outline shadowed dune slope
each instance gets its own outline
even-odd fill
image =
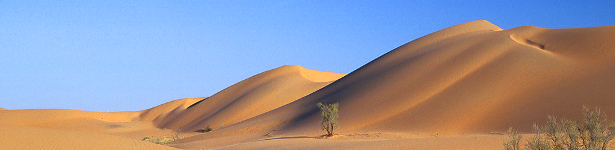
[[[479,20],[450,27],[415,40],[397,48],[323,88],[290,104],[259,116],[209,134],[186,139],[176,143],[182,143],[262,130],[269,136],[300,135],[315,135],[324,133],[319,127],[321,117],[316,102],[340,103],[339,114],[340,132],[418,132],[451,135],[474,133],[503,132],[511,126],[525,132],[529,132],[533,123],[544,123],[548,115],[581,120],[581,106],[598,107],[615,117],[615,104],[615,41],[615,26],[566,29],[549,29],[527,26],[504,30],[484,20]]]
[[[209,125],[215,129],[242,121],[264,113],[290,103],[315,91],[344,76],[345,74],[325,72],[307,69],[300,66],[292,65],[281,67],[258,74],[227,88],[212,96],[203,100],[187,109],[187,103],[194,103],[195,100],[172,102],[148,110],[143,113],[142,118],[146,120],[152,120],[158,127],[165,128],[178,128],[184,131],[195,131]],[[159,114],[173,114],[167,116]],[[177,105],[182,103],[182,107]]]
[[[203,98],[188,98],[180,99],[168,102],[155,107],[150,109],[144,110],[142,114],[140,114],[140,119],[141,121],[145,121],[156,122],[157,124],[161,124],[167,122],[172,118],[176,118],[178,114],[181,114],[181,112],[185,111],[187,108],[192,106],[203,101],[203,100],[208,99],[205,97],[201,97]]]

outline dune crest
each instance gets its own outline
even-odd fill
[[[300,71],[299,71],[302,76],[307,79],[314,82],[331,82],[336,80],[344,76],[345,76],[345,74],[339,73],[334,73],[319,71],[305,68],[298,66]]]
[[[140,121],[144,121],[163,122],[165,118],[174,118],[189,107],[194,105],[207,99],[206,97],[202,97],[200,98],[188,98],[180,99],[168,102],[155,107],[150,109],[144,110],[140,115]]]

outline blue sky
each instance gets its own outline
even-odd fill
[[[581,1],[516,1],[512,2],[480,1],[451,2],[445,1],[234,1],[230,0],[214,1],[22,1],[1,0],[0,5],[0,108],[13,109],[70,109],[94,111],[135,111],[150,108],[175,99],[210,96],[231,85],[258,73],[284,65],[300,65],[311,69],[343,73],[348,73],[389,51],[422,36],[453,25],[476,20],[487,20],[505,29],[528,25],[549,28],[570,28],[615,25],[615,0]]]

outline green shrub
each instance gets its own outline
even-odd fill
[[[323,117],[321,124],[321,129],[327,131],[327,136],[333,136],[333,130],[335,127],[339,127],[337,120],[338,118],[338,103],[330,104],[325,104],[319,103],[316,105],[320,108],[322,117]]]
[[[615,123],[606,124],[608,121],[606,115],[603,115],[599,109],[595,109],[595,111],[591,111],[587,107],[583,106],[584,122],[580,125],[573,121],[565,119],[558,120],[557,118],[549,116],[546,125],[542,127],[534,126],[535,136],[529,139],[525,149],[540,150],[545,149],[568,150],[598,150],[596,149],[606,150],[609,142],[615,138]],[[505,150],[514,147],[514,141],[520,140],[520,136],[515,133],[508,132],[509,138],[504,143]]]
[[[199,132],[200,132],[204,133],[209,132],[213,130],[210,126],[211,125],[207,125],[204,129],[196,130]]]

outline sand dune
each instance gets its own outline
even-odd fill
[[[201,128],[202,124],[210,120],[231,124],[263,113],[279,107],[302,97],[321,88],[345,75],[345,74],[323,72],[303,68],[299,66],[285,66],[259,74],[224,90],[210,98],[189,98],[172,101],[144,111],[124,112],[113,112],[109,113],[59,109],[41,109],[0,111],[0,128],[3,134],[11,134],[23,133],[20,138],[9,138],[3,139],[4,143],[0,143],[0,148],[10,148],[19,149],[23,148],[42,149],[80,149],[84,148],[107,149],[148,149],[171,148],[166,146],[152,145],[152,143],[139,140],[146,136],[157,137],[169,136],[177,130],[165,130],[166,124],[176,124],[181,121],[186,123],[195,122],[194,126]],[[201,114],[206,114],[218,107],[224,107],[214,114],[222,116],[201,118]],[[187,132],[181,132],[181,138],[197,134],[189,126]],[[36,142],[50,138],[54,139],[40,144],[24,145],[23,142],[31,141]],[[190,119],[205,119],[203,120],[185,120]],[[246,106],[254,106],[250,110]],[[217,104],[214,108],[211,104]]]
[[[187,104],[182,107],[168,107],[162,104],[165,108],[157,110],[154,108],[146,112],[144,117],[147,121],[152,119],[147,115],[151,112],[155,112],[160,115],[160,112],[172,112],[170,116],[160,116],[153,120],[158,127],[175,129],[178,128],[184,131],[195,131],[209,125],[215,129],[233,124],[253,117],[285,105],[317,90],[323,87],[345,75],[346,74],[332,73],[306,69],[299,66],[285,66],[261,73],[231,86],[187,109]],[[194,99],[189,103],[195,103]]]
[[[547,29],[535,27],[521,27],[503,31],[486,21],[475,21],[445,29],[408,43],[373,61],[320,91],[326,93],[304,98],[309,101],[340,102],[340,123],[346,125],[341,131],[372,131],[435,132],[443,134],[484,133],[495,131],[502,131],[512,126],[527,132],[534,122],[543,122],[548,114],[580,120],[581,105],[608,108],[615,106],[615,94],[612,90],[615,83],[615,58],[615,44],[610,40],[615,39],[615,27],[582,28],[576,29]],[[301,132],[308,130],[318,122],[319,117],[313,105],[312,108],[297,115],[307,119],[295,120],[284,130]],[[615,110],[607,109],[607,114],[615,114]],[[306,103],[304,107],[309,107],[314,103]]]
[[[427,133],[445,136],[456,136],[464,134],[484,134],[492,132],[502,132],[511,126],[525,132],[529,132],[532,124],[544,122],[547,115],[581,120],[581,106],[609,108],[615,106],[615,92],[612,92],[615,84],[615,45],[612,41],[615,37],[615,27],[602,27],[567,29],[548,29],[528,26],[504,30],[486,21],[481,20],[458,25],[430,34],[406,44],[382,56],[318,91],[280,108],[213,133],[197,136],[176,142],[178,144],[220,139],[237,134],[241,135],[255,133],[271,136],[315,135],[322,134],[319,128],[320,115],[315,105],[318,102],[340,102],[340,133],[372,132]],[[615,114],[614,109],[603,109],[609,114]],[[233,142],[250,141],[250,138]]]

